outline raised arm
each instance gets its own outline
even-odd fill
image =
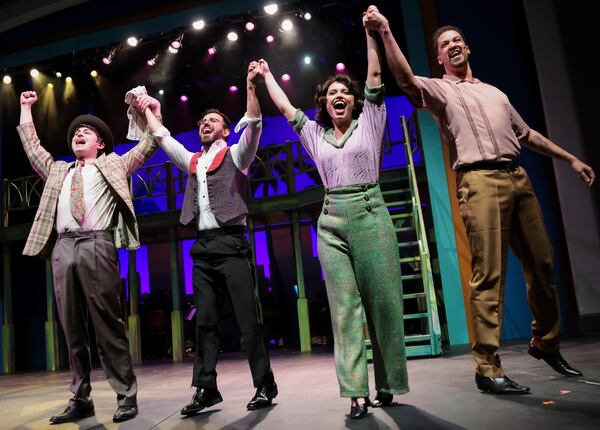
[[[262,128],[261,112],[260,107],[256,93],[256,85],[263,75],[259,73],[259,62],[253,61],[249,64],[247,76],[247,108],[245,116],[238,125],[238,127],[247,125],[242,134],[239,141],[236,145],[232,145],[231,149],[233,158],[236,165],[240,170],[248,169],[255,157],[259,144]]]
[[[407,60],[396,41],[390,29],[388,20],[378,11],[377,7],[370,5],[365,15],[364,20],[365,27],[369,30],[379,33],[382,40],[388,65],[393,76],[399,86],[411,99],[416,100],[420,99],[420,85],[411,68]]]
[[[134,103],[134,107],[145,114],[146,119],[150,132],[155,138],[158,144],[172,161],[176,164],[179,169],[184,172],[189,172],[189,166],[193,153],[189,151],[180,143],[171,136],[169,131],[162,125],[161,106],[159,101],[148,95],[136,96]]]
[[[535,130],[531,129],[527,138],[527,139],[520,142],[526,147],[543,155],[561,159],[569,163],[571,167],[579,176],[581,180],[589,186],[591,186],[595,179],[595,171],[576,157],[553,142]]]
[[[263,76],[267,90],[271,98],[277,107],[287,120],[293,120],[297,109],[291,104],[287,96],[279,85],[271,72],[268,64],[263,58],[258,61],[259,65],[259,73]]]
[[[37,100],[37,95],[35,91],[24,91],[20,97],[20,123],[17,130],[27,156],[31,165],[36,172],[43,180],[47,179],[54,160],[50,154],[41,146],[38,136],[33,123],[32,106]]]
[[[368,64],[366,84],[370,88],[374,88],[381,85],[381,65],[380,54],[375,35],[376,33],[372,30],[366,28],[367,11],[363,15],[363,24],[365,27],[367,50],[367,60]]]

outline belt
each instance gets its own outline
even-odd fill
[[[224,235],[228,235],[243,234],[245,231],[245,227],[241,225],[237,225],[233,226],[225,226],[218,228],[197,231],[197,238],[199,239],[212,238],[218,236]]]
[[[511,161],[485,161],[477,162],[467,165],[460,166],[457,170],[463,173],[474,170],[497,170],[511,172],[515,171],[519,166],[517,160]]]
[[[102,237],[113,240],[114,235],[113,230],[75,230],[69,231],[57,234],[59,239],[68,238],[89,237],[87,238],[94,237]]]

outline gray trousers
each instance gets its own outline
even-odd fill
[[[117,394],[118,405],[136,405],[137,383],[132,367],[128,341],[120,307],[120,292],[121,286],[117,251],[114,244],[112,232],[106,231],[85,231],[61,233],[52,253],[52,263],[55,295],[60,318],[67,342],[72,380],[70,389],[74,395],[70,402],[78,401],[91,402],[90,394],[91,390],[90,374],[91,370],[90,341],[88,331],[88,314],[95,330],[98,353],[108,381]]]

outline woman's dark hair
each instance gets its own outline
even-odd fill
[[[337,75],[329,77],[325,82],[317,86],[315,97],[316,111],[315,118],[317,122],[328,128],[334,127],[331,118],[327,112],[326,105],[326,97],[328,89],[333,83],[338,82],[346,86],[354,97],[354,109],[351,116],[356,119],[362,111],[364,99],[364,95],[358,82],[351,79],[348,75],[342,74],[337,74]]]

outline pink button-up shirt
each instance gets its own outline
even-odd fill
[[[462,166],[482,161],[511,161],[517,158],[521,149],[520,141],[527,140],[530,129],[510,103],[507,96],[495,87],[475,79],[470,82],[451,75],[444,75],[443,79],[417,77],[421,86],[421,100],[411,100],[416,106],[432,113],[437,119],[441,129],[443,140],[450,145],[452,168],[456,170]]]

